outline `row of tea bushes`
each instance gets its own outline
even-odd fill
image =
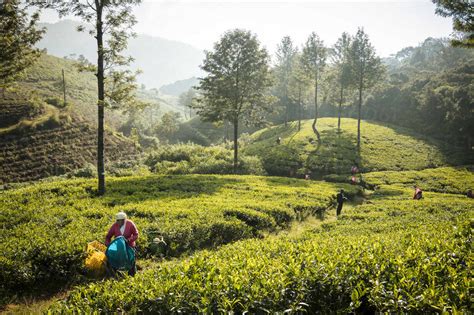
[[[336,222],[326,223],[302,236],[240,241],[213,252],[204,251],[180,262],[170,262],[123,281],[108,281],[77,288],[65,300],[53,306],[52,311],[80,313],[102,313],[115,312],[168,314],[187,313],[293,313],[304,311],[309,313],[328,312],[341,313],[378,311],[393,313],[468,313],[471,307],[470,288],[474,259],[472,255],[473,210],[474,202],[463,198],[446,201],[442,195],[433,195],[431,201],[402,201],[398,200],[378,201],[349,210]]]
[[[186,176],[159,176],[112,178],[108,180],[106,196],[100,197],[95,195],[96,180],[79,179],[40,183],[0,193],[0,226],[5,227],[0,234],[0,276],[1,290],[20,292],[50,283],[59,283],[74,279],[83,272],[84,250],[87,243],[93,240],[103,241],[107,230],[114,221],[114,214],[119,211],[125,211],[139,228],[140,236],[137,244],[139,257],[153,256],[152,239],[160,233],[169,245],[168,255],[176,256],[204,248],[211,248],[241,239],[259,236],[263,230],[270,231],[286,228],[295,216],[295,211],[317,212],[327,208],[333,203],[338,186],[330,184],[282,178],[271,178],[252,176],[236,176],[190,175]],[[350,189],[353,194],[358,190]]]

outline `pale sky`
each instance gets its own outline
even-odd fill
[[[325,45],[332,45],[344,31],[354,34],[359,26],[364,27],[379,55],[385,57],[407,46],[416,45],[428,37],[448,37],[452,31],[452,23],[450,18],[444,18],[434,14],[435,6],[430,0],[379,0],[363,1],[347,0],[343,1],[301,0],[286,1],[274,0],[251,1],[247,0],[213,0],[209,1],[191,0],[145,0],[135,11],[138,23],[135,27],[136,32],[188,43],[200,49],[212,49],[212,46],[226,30],[237,28],[248,29],[255,33],[263,45],[274,55],[277,43],[287,34],[299,45],[303,44],[308,35],[314,30],[325,41]],[[42,18],[42,22],[54,22],[58,20],[56,14],[46,11]]]

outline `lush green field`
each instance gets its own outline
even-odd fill
[[[118,282],[112,280],[75,289],[65,301],[54,305],[55,310],[89,313],[94,312],[114,312],[121,310],[132,313],[140,312],[161,314],[182,313],[243,313],[293,313],[302,310],[312,313],[332,311],[343,313],[377,311],[396,313],[469,312],[471,305],[470,285],[474,260],[472,254],[473,209],[474,201],[459,197],[447,200],[441,194],[432,194],[430,200],[419,201],[405,200],[378,200],[347,210],[340,220],[327,223],[298,237],[281,237],[270,240],[247,240],[226,246],[216,251],[205,251],[182,261],[162,264],[135,277]]]
[[[322,144],[317,152],[315,138],[311,127],[312,121],[308,120],[302,122],[302,130],[297,132],[297,122],[292,122],[287,127],[281,125],[261,130],[252,135],[253,142],[244,148],[245,154],[261,156],[264,167],[269,174],[276,175],[304,174],[310,171],[316,176],[335,173],[350,173],[351,166],[359,162],[362,171],[403,170],[418,170],[426,168],[448,165],[458,165],[467,163],[465,156],[456,153],[456,151],[444,146],[440,143],[403,128],[383,126],[372,122],[362,121],[361,128],[361,151],[359,156],[356,149],[357,120],[346,118],[341,120],[341,133],[337,133],[337,118],[320,118],[318,122],[318,129],[321,134]],[[276,141],[278,137],[282,138],[281,144],[277,146]]]
[[[0,192],[0,224],[10,227],[0,235],[0,278],[2,294],[7,302],[11,294],[46,288],[45,283],[71,281],[83,277],[84,245],[94,239],[102,240],[117,211],[125,210],[137,224],[141,233],[138,244],[140,260],[146,269],[133,278],[100,281],[81,285],[64,294],[65,298],[51,305],[51,312],[106,313],[121,311],[166,314],[235,312],[265,313],[305,311],[311,313],[332,311],[341,313],[374,311],[427,313],[436,312],[469,313],[473,262],[472,247],[472,232],[474,228],[474,201],[458,193],[472,184],[472,170],[466,168],[447,168],[399,173],[399,178],[387,177],[388,171],[363,175],[378,189],[365,195],[367,199],[362,204],[345,206],[342,217],[337,220],[331,215],[312,220],[318,224],[296,223],[295,219],[320,214],[332,205],[338,188],[344,187],[351,198],[361,194],[358,186],[275,177],[207,175],[156,176],[109,178],[107,196],[99,197],[94,194],[95,181],[78,179],[46,182]],[[422,201],[411,200],[413,180],[429,183],[434,172],[444,179],[443,193],[426,190]],[[149,260],[154,254],[151,241],[159,233],[163,233],[170,246],[170,255],[181,257],[159,263]],[[404,177],[410,182],[400,182]]]
[[[214,247],[241,239],[261,236],[263,231],[273,231],[288,227],[297,213],[302,215],[315,214],[332,205],[339,185],[283,178],[274,178],[247,176],[208,176],[190,175],[186,176],[159,176],[112,178],[108,179],[108,191],[105,197],[95,197],[96,181],[79,179],[40,183],[21,188],[0,192],[0,225],[5,227],[0,234],[0,281],[3,291],[34,289],[52,281],[59,283],[72,280],[83,273],[83,254],[86,243],[96,239],[103,241],[107,230],[114,221],[113,216],[117,211],[125,211],[138,226],[141,234],[138,243],[139,255],[142,259],[153,254],[151,242],[158,232],[163,234],[170,247],[169,255],[174,256],[200,249]],[[352,195],[356,193],[356,188],[347,187]]]
[[[394,185],[411,188],[414,184],[420,186],[423,190],[428,191],[444,193],[465,194],[470,189],[474,189],[474,166],[460,166],[458,167],[446,167],[430,169],[426,169],[421,171],[402,171],[396,172],[392,171],[380,172],[375,172],[364,174],[363,178],[365,182],[371,186]]]

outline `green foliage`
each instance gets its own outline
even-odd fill
[[[418,46],[404,48],[393,57],[385,60],[389,68],[389,77],[387,81],[375,87],[366,101],[363,116],[367,119],[387,122],[411,128],[421,133],[443,139],[470,150],[473,144],[474,124],[474,115],[471,110],[474,93],[471,86],[474,75],[474,51],[468,49],[450,47],[448,40],[429,38]],[[465,153],[472,155],[472,151]]]
[[[272,83],[269,66],[270,58],[265,48],[260,47],[259,40],[249,31],[235,29],[224,34],[220,40],[214,46],[214,51],[206,53],[206,57],[201,68],[207,72],[207,76],[201,80],[198,90],[201,94],[200,100],[195,106],[198,115],[206,121],[230,123],[233,127],[234,155],[234,169],[238,168],[238,147],[239,125],[244,123],[248,125],[255,125],[264,121],[265,115],[268,111],[271,99],[267,93]]]
[[[375,172],[364,174],[364,182],[371,186],[392,185],[400,186],[406,188],[411,188],[415,185],[419,186],[423,190],[441,193],[464,194],[470,189],[474,189],[474,166],[461,166],[459,167],[446,167],[422,170],[420,171],[397,171]]]
[[[293,75],[295,60],[298,50],[289,36],[284,36],[278,46],[276,54],[277,63],[274,70],[276,81],[275,93],[279,99],[280,106],[284,107],[285,114],[284,115],[284,120],[286,124],[289,121],[290,115],[290,108],[292,104],[289,97],[290,81]]]
[[[335,173],[344,174],[350,173],[351,166],[359,162],[362,172],[389,170],[415,170],[446,165],[463,165],[469,157],[457,154],[457,151],[431,139],[423,137],[407,129],[396,127],[387,127],[371,122],[362,122],[363,134],[360,157],[356,151],[357,120],[344,118],[342,122],[342,132],[337,133],[337,118],[320,118],[317,123],[321,132],[322,144],[318,152],[315,152],[315,140],[310,121],[304,121],[301,131],[297,132],[297,123],[293,122],[288,128],[281,125],[261,130],[252,135],[253,142],[246,146],[243,153],[259,156],[267,173],[271,175],[291,175],[290,171],[303,174],[310,170],[316,178],[322,175]],[[278,137],[283,139],[279,146],[276,141]]]
[[[471,252],[473,201],[465,199],[444,200],[442,195],[435,195],[430,201],[399,200],[378,202],[359,206],[349,211],[336,222],[325,224],[320,228],[296,237],[282,237],[270,240],[246,240],[223,247],[213,252],[204,251],[185,260],[163,264],[125,281],[106,281],[79,288],[72,292],[66,300],[55,305],[52,311],[89,313],[93,311],[108,312],[122,311],[127,312],[164,313],[295,313],[299,312],[316,313],[331,311],[341,313],[366,313],[370,312],[405,313],[436,313],[440,312],[459,313],[469,312],[471,271],[474,263]]]
[[[370,43],[368,36],[363,29],[359,28],[350,45],[348,56],[350,71],[351,75],[350,76],[352,86],[356,88],[359,92],[358,105],[358,110],[357,149],[360,150],[361,140],[361,132],[360,128],[361,112],[363,93],[366,89],[373,87],[377,82],[377,80],[381,79],[384,72],[384,67],[381,62],[380,58],[376,55],[374,47]]]
[[[233,124],[240,120],[252,123],[261,121],[262,112],[266,111],[267,103],[266,93],[271,83],[269,71],[269,56],[266,50],[260,47],[259,39],[248,31],[236,29],[225,33],[220,40],[214,46],[214,51],[207,53],[202,68],[208,75],[200,81],[198,89],[203,98],[202,102],[196,105],[198,114],[205,119],[211,121],[227,121]]]
[[[457,37],[452,40],[452,45],[461,47],[474,48],[474,4],[470,1],[448,0],[433,0],[431,1],[437,5],[436,14],[446,17],[453,17],[453,28],[456,32]]]
[[[327,52],[327,48],[325,47],[323,42],[316,33],[313,32],[308,38],[302,52],[301,59],[302,67],[307,77],[311,79],[312,85],[314,88],[314,99],[315,113],[314,120],[312,126],[313,131],[317,138],[318,142],[321,141],[319,132],[316,125],[319,114],[318,111],[318,91],[320,83],[320,79],[324,71],[326,66]]]
[[[0,88],[4,89],[20,78],[24,71],[34,63],[40,54],[40,50],[33,46],[41,39],[44,29],[37,29],[37,24],[39,20],[39,12],[34,12],[30,19],[26,6],[20,5],[20,0],[9,0],[0,2]]]
[[[325,209],[331,205],[336,191],[336,185],[290,179],[243,176],[217,176],[192,175],[188,176],[153,176],[110,178],[107,196],[97,197],[94,187],[97,181],[89,179],[73,179],[40,183],[0,192],[0,225],[7,227],[0,235],[0,282],[4,291],[34,289],[54,282],[58,284],[75,279],[83,273],[84,246],[91,240],[103,240],[116,212],[124,210],[139,228],[140,236],[137,244],[139,257],[152,256],[153,250],[149,247],[159,231],[169,246],[169,255],[174,256],[204,248],[213,247],[241,239],[257,236],[264,230],[273,230],[287,227],[293,219],[295,209],[304,208]],[[356,193],[356,189],[348,187],[349,191]]]
[[[161,174],[228,174],[233,173],[233,154],[231,150],[221,146],[206,147],[190,144],[171,145],[161,146],[156,150],[149,154],[145,160],[145,164],[154,172]],[[260,161],[257,157],[240,155],[238,173],[243,174],[248,174],[261,175],[265,173]]]

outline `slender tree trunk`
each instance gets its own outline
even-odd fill
[[[289,97],[285,96],[285,120],[284,122],[285,128],[288,124],[289,118],[289,105],[288,98]]]
[[[233,122],[234,128],[234,160],[233,165],[234,169],[234,173],[237,173],[238,169],[237,170],[238,166],[238,119],[234,119],[234,124]]]
[[[342,105],[343,99],[343,86],[341,83],[340,92],[340,96],[338,112],[338,132],[340,132],[341,118]]]
[[[317,103],[318,96],[317,81],[315,84],[315,117],[313,121],[312,127],[313,131],[317,137],[318,144],[319,143],[321,142],[320,134],[318,131],[316,126],[318,117],[318,101]]]
[[[98,63],[97,73],[98,91],[98,145],[97,160],[98,182],[98,194],[102,196],[105,192],[105,181],[104,158],[104,102],[105,98],[104,85],[104,66],[103,43],[103,34],[102,11],[102,5],[99,0],[96,0],[97,16],[96,26],[97,28],[97,33]]]
[[[359,97],[358,112],[358,116],[357,135],[357,149],[360,153],[360,139],[361,133],[360,129],[361,119],[361,112],[362,98],[363,82],[363,78],[361,75],[359,85]]]
[[[302,106],[301,101],[301,87],[298,87],[298,131],[302,130],[301,129],[301,110]]]

